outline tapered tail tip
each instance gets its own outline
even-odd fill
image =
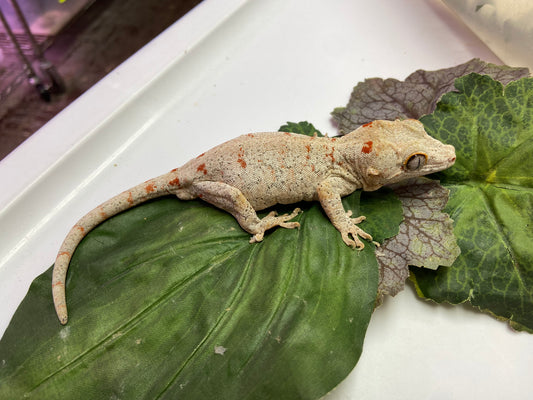
[[[65,303],[57,305],[56,306],[55,308],[57,316],[61,324],[63,325],[67,324],[68,320],[68,315],[66,307]]]

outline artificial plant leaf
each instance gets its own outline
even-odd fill
[[[517,329],[533,330],[533,196],[533,78],[525,78],[509,83],[504,90],[503,85],[487,76],[472,74],[456,80],[457,92],[445,93],[433,114],[425,116],[422,120],[428,132],[434,137],[455,146],[457,157],[455,165],[439,174],[441,181],[450,191],[450,199],[446,210],[455,222],[454,230],[462,251],[452,268],[433,271],[418,269],[412,270],[419,295],[440,302],[460,303],[468,300],[475,306],[511,323]]]
[[[0,342],[0,398],[129,398],[243,399],[252,398],[318,398],[336,386],[354,367],[360,355],[364,336],[374,306],[378,279],[377,264],[371,242],[363,251],[352,250],[343,243],[338,232],[328,221],[318,204],[303,204],[304,213],[298,216],[301,229],[277,229],[267,234],[263,242],[253,244],[231,216],[200,201],[183,202],[169,197],[143,204],[108,220],[91,232],[78,247],[70,266],[67,284],[67,297],[70,318],[67,326],[60,326],[54,312],[50,293],[51,269],[35,280]],[[392,219],[397,207],[376,210],[363,198],[360,209],[371,221],[379,217]],[[345,200],[359,207],[359,192]],[[397,230],[390,221],[386,221],[383,231]]]
[[[306,121],[301,121],[297,123],[293,122],[288,122],[284,125],[279,128],[278,131],[283,132],[288,132],[297,133],[309,136],[314,136],[316,133],[316,136],[321,137],[323,136],[320,131],[319,131],[310,123]]]
[[[451,266],[460,253],[453,231],[453,222],[446,213],[441,212],[448,200],[448,190],[442,187],[439,182],[423,177],[409,179],[390,186],[398,196],[402,204],[404,219],[400,226],[398,235],[388,239],[376,250],[377,259],[380,266],[380,279],[378,287],[378,302],[386,295],[394,296],[404,288],[405,282],[409,275],[409,265],[428,268],[434,270],[441,266]]]
[[[474,72],[490,75],[495,79],[505,84],[509,82],[529,75],[528,68],[515,68],[491,64],[478,59],[473,59],[465,63],[449,68],[432,71],[418,70],[410,75],[403,81],[391,78],[387,79],[371,78],[357,84],[354,88],[347,106],[335,109],[331,114],[338,124],[339,134],[347,134],[365,123],[379,119],[392,120],[410,118],[418,119],[422,116],[433,111],[437,102],[443,94],[453,90],[454,80],[459,77]]]
[[[367,216],[366,220],[357,225],[372,235],[374,241],[379,243],[398,234],[399,226],[403,219],[402,205],[396,194],[390,188],[383,187],[377,191],[365,192],[360,190],[342,199],[345,210],[351,210],[354,218],[361,215]],[[366,246],[369,241],[364,241]]]

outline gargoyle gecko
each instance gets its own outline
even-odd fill
[[[344,211],[341,198],[360,188],[366,191],[376,190],[382,186],[412,177],[433,173],[450,167],[455,162],[455,148],[444,144],[428,135],[418,120],[391,121],[378,120],[364,125],[342,137],[314,137],[284,132],[247,134],[228,141],[211,149],[181,167],[125,191],[100,205],[81,218],[67,235],[58,253],[53,270],[52,287],[54,304],[60,322],[65,325],[68,319],[65,292],[65,281],[70,260],[77,246],[88,232],[108,218],[123,211],[153,198],[173,194],[182,200],[201,199],[232,214],[244,230],[252,234],[250,243],[262,241],[265,231],[276,226],[295,229],[300,223],[289,221],[301,211],[297,208],[290,214],[278,215],[273,211],[260,220],[255,212],[275,205],[318,200],[333,225],[340,231],[343,241],[350,247],[362,249],[364,245],[358,236],[371,241],[371,236],[356,225],[366,217],[351,218],[352,211]]]

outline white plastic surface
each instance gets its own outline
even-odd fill
[[[481,2],[477,0],[443,0],[469,27],[487,46],[507,64],[527,67],[533,71],[533,2],[529,0],[485,0]]]
[[[455,65],[476,57],[495,63],[499,60],[437,0],[392,1],[388,0],[300,0],[232,1],[207,0],[149,44],[40,130],[0,164],[0,318],[0,334],[4,331],[33,279],[51,265],[59,245],[71,225],[88,210],[126,188],[178,166],[212,146],[243,133],[274,130],[287,121],[308,120],[324,133],[336,134],[329,112],[335,107],[345,105],[354,84],[366,78],[378,76],[402,79],[418,68],[431,70]],[[327,399],[454,399],[475,398],[492,399],[528,397],[532,389],[533,335],[513,332],[503,323],[464,307],[435,306],[418,300],[409,288],[375,312],[368,331],[363,354],[357,368]]]

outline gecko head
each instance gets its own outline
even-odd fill
[[[423,124],[416,119],[388,121],[379,120],[363,126],[356,130],[359,146],[356,150],[360,152],[360,164],[364,190],[375,190],[384,185],[397,182],[408,178],[420,176],[441,171],[451,166],[455,161],[455,150],[453,146],[444,144],[428,135],[424,129]]]

